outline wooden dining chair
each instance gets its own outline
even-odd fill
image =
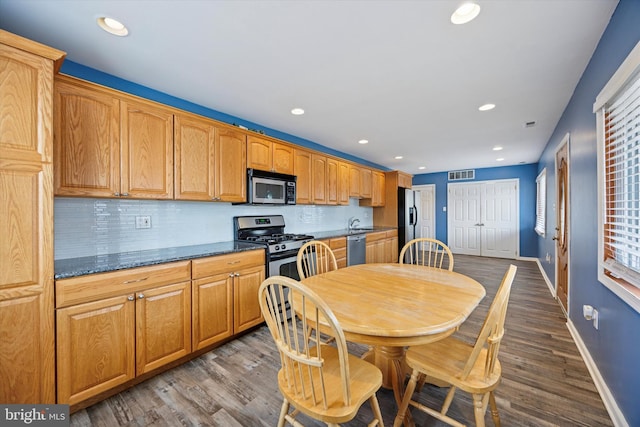
[[[497,357],[504,332],[504,324],[511,287],[518,267],[511,265],[505,274],[478,336],[474,344],[469,344],[453,336],[428,344],[410,347],[405,356],[406,363],[413,371],[393,426],[399,427],[402,423],[409,405],[421,410],[450,425],[461,426],[462,424],[446,415],[457,389],[470,393],[473,397],[475,422],[477,427],[485,427],[484,416],[488,403],[491,407],[491,414],[496,426],[500,427],[500,419],[493,392],[500,382],[501,376],[501,366]],[[440,412],[411,399],[418,379],[422,374],[449,384],[450,388]]]
[[[443,269],[444,268],[453,271],[454,260],[453,255],[449,247],[442,242],[438,240],[430,238],[416,238],[406,243],[400,252],[399,261],[400,264],[415,264]]]
[[[332,426],[353,419],[366,400],[370,402],[374,417],[369,426],[384,426],[376,394],[382,383],[382,373],[376,366],[348,353],[344,334],[332,311],[320,297],[303,284],[293,279],[281,276],[275,276],[264,280],[259,289],[259,301],[261,310],[280,355],[281,367],[277,374],[278,385],[283,397],[278,426],[283,427],[287,421],[290,425],[301,426],[295,416],[301,413]],[[323,331],[334,339],[334,346],[323,345],[316,333],[308,337],[305,331],[318,331],[322,322]],[[287,317],[283,305],[277,304],[287,296],[291,309],[292,316]]]
[[[337,262],[334,254],[330,247],[323,241],[313,240],[306,243],[299,249],[297,257],[297,270],[301,280],[308,277],[334,270],[338,269]]]

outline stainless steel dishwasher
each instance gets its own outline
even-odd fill
[[[347,236],[347,265],[350,266],[350,265],[363,264],[366,262],[366,234],[358,234],[356,235],[351,235]]]

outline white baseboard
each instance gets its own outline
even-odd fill
[[[549,279],[547,275],[538,258],[534,258],[535,262],[536,262],[545,282],[547,285],[551,294],[554,298],[557,298],[557,295],[555,291],[555,287],[554,285]]]
[[[630,427],[622,412],[618,406],[606,383],[600,373],[597,367],[581,337],[571,320],[567,318],[567,326],[589,371],[596,387],[610,416],[614,426],[619,427]]]

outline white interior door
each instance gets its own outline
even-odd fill
[[[480,255],[480,208],[482,184],[470,183],[472,184],[449,184],[448,193],[448,247],[455,253],[473,255]]]
[[[435,185],[426,185],[422,186],[417,186],[412,188],[420,193],[420,202],[418,214],[418,224],[420,237],[435,238]]]
[[[516,258],[517,254],[518,230],[517,195],[518,181],[495,181],[485,183],[482,193],[481,216],[481,254],[485,256],[505,258]]]
[[[508,258],[516,258],[519,241],[518,236],[518,180],[500,180],[494,181],[448,184],[448,245],[453,253]]]

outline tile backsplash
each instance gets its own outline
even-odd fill
[[[350,199],[349,206],[302,205],[269,207],[242,205],[232,205],[227,203],[114,199],[70,198],[54,198],[54,229],[55,259],[63,259],[104,254],[221,242],[233,240],[232,216],[278,214],[284,215],[287,233],[309,233],[347,228],[348,219],[355,216],[360,219],[360,226],[372,225],[372,208],[358,206],[358,199]],[[136,216],[150,216],[152,228],[136,229]]]

